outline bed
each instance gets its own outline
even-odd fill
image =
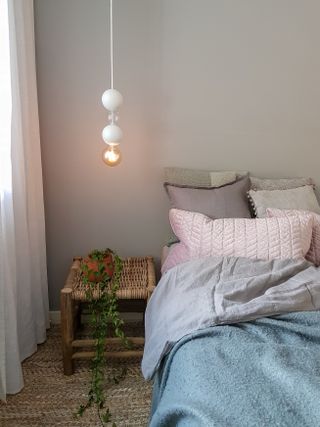
[[[294,206],[267,206],[258,219],[222,217],[213,219],[199,212],[174,206],[170,211],[170,224],[179,241],[166,251],[163,260],[163,275],[149,302],[146,313],[146,338],[142,369],[145,378],[153,381],[153,393],[150,420],[150,427],[188,426],[251,427],[276,426],[285,427],[320,426],[320,268],[320,219],[318,207],[308,193],[307,208],[303,205],[301,210]],[[305,196],[309,188],[302,191]]]

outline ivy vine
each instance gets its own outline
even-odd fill
[[[123,263],[119,256],[110,249],[103,250],[94,250],[89,255],[89,259],[92,263],[81,262],[82,281],[86,286],[86,298],[88,305],[90,316],[90,324],[93,330],[93,337],[96,341],[95,352],[91,365],[91,380],[86,404],[81,404],[76,414],[81,417],[88,408],[95,406],[102,426],[108,423],[112,422],[112,415],[109,408],[106,405],[106,398],[104,390],[104,369],[106,360],[105,353],[105,342],[107,329],[111,326],[116,337],[120,338],[122,343],[126,348],[130,348],[130,343],[125,336],[122,327],[124,322],[119,316],[117,305],[118,300],[116,293],[119,287],[119,281],[123,266]],[[125,370],[118,376],[113,378],[116,384],[125,376]],[[94,264],[94,268],[89,267],[90,264]],[[113,421],[112,427],[117,427]],[[106,266],[106,259],[110,260]],[[98,296],[95,292],[99,290]]]

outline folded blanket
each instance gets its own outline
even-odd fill
[[[307,261],[285,260],[262,261],[243,258],[226,258],[218,257],[201,259],[179,265],[166,273],[160,281],[149,302],[146,312],[146,338],[144,354],[142,362],[142,371],[145,379],[151,379],[155,373],[163,357],[168,353],[175,343],[188,334],[212,326],[222,324],[230,324],[290,312],[316,310],[320,309],[320,270]]]
[[[180,340],[165,359],[155,377],[150,427],[294,427],[311,427],[320,426],[320,311],[287,314],[271,318],[265,318],[247,323],[211,327],[191,334]]]

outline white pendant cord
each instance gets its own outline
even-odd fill
[[[108,118],[110,123],[102,130],[102,137],[104,141],[108,146],[103,153],[103,161],[110,166],[115,166],[121,161],[121,154],[118,146],[123,136],[121,128],[116,123],[118,120],[118,116],[117,112],[123,101],[123,98],[120,92],[114,88],[114,48],[113,25],[113,0],[109,0],[109,13],[110,35],[110,88],[105,91],[102,96],[102,104],[109,112]]]
[[[113,0],[110,0],[110,71],[111,89],[115,88],[114,87],[114,78],[113,73],[114,75],[113,69],[114,67],[113,62]]]

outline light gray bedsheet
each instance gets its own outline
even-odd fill
[[[236,323],[279,314],[298,311],[320,310],[320,269],[315,267],[307,261],[285,260],[262,261],[243,258],[216,257],[199,259],[182,264],[170,270],[162,277],[147,306],[145,322],[146,326],[146,337],[142,368],[143,375],[147,379],[151,379],[159,366],[162,359],[170,350],[176,342],[186,335],[198,330],[216,325]]]

